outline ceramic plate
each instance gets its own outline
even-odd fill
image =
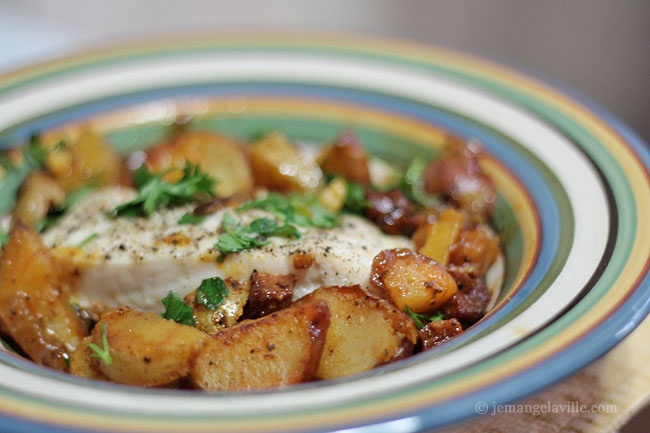
[[[261,392],[221,393],[139,389],[84,380],[42,368],[7,351],[0,351],[0,422],[4,431],[64,431],[77,430],[126,431],[324,431],[335,430],[408,432],[442,426],[479,413],[493,404],[511,401],[536,391],[581,368],[613,347],[640,322],[649,310],[650,202],[649,151],[642,141],[616,119],[579,96],[503,66],[447,50],[383,40],[289,38],[265,35],[132,47],[71,58],[8,74],[0,78],[0,141],[7,147],[23,141],[34,131],[60,132],[87,123],[104,130],[112,144],[125,153],[164,137],[179,111],[196,116],[189,128],[218,130],[244,140],[268,129],[281,130],[297,142],[313,145],[327,143],[344,129],[354,129],[372,154],[401,163],[416,155],[435,156],[446,133],[482,141],[488,154],[484,166],[497,183],[499,199],[495,223],[503,238],[505,253],[504,287],[494,309],[480,322],[442,348],[348,378]],[[0,185],[0,211],[10,206],[12,185]]]

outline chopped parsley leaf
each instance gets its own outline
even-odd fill
[[[6,246],[9,241],[10,237],[9,235],[2,230],[0,230],[0,246],[2,247]]]
[[[195,294],[195,300],[197,305],[203,305],[212,310],[216,310],[223,302],[225,298],[229,295],[229,291],[228,287],[222,279],[218,277],[213,277],[202,281]]]
[[[106,331],[106,322],[102,326],[102,340],[103,348],[101,349],[93,343],[88,343],[88,346],[95,352],[90,356],[102,359],[107,365],[111,365],[113,361],[112,360],[109,350]]]
[[[194,225],[203,222],[206,217],[206,215],[196,215],[192,213],[187,212],[179,219],[178,224],[184,224],[182,225],[189,224]]]
[[[178,323],[190,326],[194,326],[196,323],[192,308],[183,302],[179,295],[175,292],[169,291],[168,295],[164,298],[161,301],[165,308],[165,312],[161,316],[166,319],[172,320]]]
[[[171,183],[162,179],[168,173],[181,169],[174,168],[159,174],[153,174],[144,165],[137,169],[134,175],[134,181],[139,190],[139,194],[136,199],[118,206],[113,211],[113,216],[131,216],[150,215],[162,206],[173,206],[188,203],[196,200],[199,196],[203,195],[213,197],[213,190],[216,180],[200,170],[198,165],[187,163],[183,169],[183,176],[177,183]]]
[[[269,242],[268,238],[272,236],[300,238],[301,235],[295,226],[287,223],[281,225],[276,221],[266,218],[257,219],[251,222],[248,226],[244,227],[230,214],[225,214],[222,224],[223,233],[219,237],[215,247],[221,254],[218,259],[219,262],[223,262],[228,254],[267,245]]]
[[[405,313],[411,317],[415,323],[418,330],[420,330],[425,327],[426,323],[440,321],[444,319],[442,313],[439,313],[430,317],[425,315],[414,313],[408,306],[404,306]]]
[[[81,248],[91,241],[97,237],[98,237],[98,233],[94,232],[96,233],[93,233],[87,237],[81,242],[77,245],[77,248]]]
[[[298,194],[293,194],[285,197],[272,193],[263,198],[249,202],[241,206],[236,210],[239,212],[255,208],[272,212],[280,221],[286,224],[294,224],[303,227],[330,228],[335,227],[338,221],[337,215],[329,211],[319,203],[316,197],[308,195]]]
[[[409,199],[425,207],[433,207],[439,204],[441,200],[437,195],[430,195],[424,191],[423,180],[423,175],[428,163],[423,157],[416,157],[411,162],[404,174],[401,183],[401,189]]]
[[[349,213],[362,215],[366,209],[372,206],[372,203],[367,198],[365,189],[362,185],[352,182],[346,181],[346,191],[343,208],[344,211]]]

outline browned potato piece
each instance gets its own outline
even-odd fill
[[[193,309],[196,322],[196,328],[207,333],[212,334],[216,333],[226,328],[233,326],[241,316],[245,305],[249,296],[249,287],[248,283],[227,278],[223,280],[228,287],[229,293],[220,306],[215,310],[211,310],[204,305],[196,303],[196,290],[193,291],[184,298],[184,302]]]
[[[285,275],[277,275],[254,271],[251,276],[250,291],[249,298],[244,309],[244,318],[249,319],[255,319],[291,306],[293,292],[293,286],[296,280],[295,276],[291,274]]]
[[[67,368],[65,360],[73,351],[87,332],[87,324],[77,317],[68,299],[68,288],[64,285],[58,265],[33,228],[17,221],[10,234],[10,241],[6,246],[0,263],[0,314],[6,331],[30,357],[36,363],[63,370]]]
[[[424,244],[419,250],[419,252],[431,258],[446,267],[449,262],[450,250],[458,238],[462,228],[464,218],[462,212],[449,208],[441,212],[438,220],[425,226],[426,235]]]
[[[366,186],[370,185],[370,175],[367,155],[363,146],[359,141],[354,133],[346,130],[324,154],[321,166],[323,172],[341,175],[348,180]]]
[[[123,175],[123,168],[119,154],[99,135],[92,131],[84,131],[77,139],[68,141],[66,147],[49,154],[46,165],[60,186],[67,191],[77,189],[91,181],[95,181],[100,185],[118,184],[121,180]]]
[[[87,345],[92,342],[92,336],[86,336],[81,342],[74,352],[70,356],[70,366],[69,370],[71,374],[88,379],[101,380],[106,380],[106,377],[97,369],[92,356],[94,351]]]
[[[449,340],[455,336],[463,332],[461,325],[457,319],[453,318],[451,319],[431,322],[424,326],[418,333],[421,343],[421,347],[423,351],[431,349]]]
[[[470,215],[470,219],[474,222],[483,222],[490,218],[496,204],[496,189],[492,180],[481,168],[479,161],[482,150],[480,144],[476,141],[471,140],[466,142],[456,139],[452,139],[442,156],[431,163],[427,168],[424,174],[426,191],[432,194],[443,193],[449,197]]]
[[[194,385],[199,388],[209,390],[235,390],[258,389],[289,385],[306,381],[312,378],[322,354],[325,338],[330,322],[330,313],[326,303],[321,301],[317,301],[294,306],[253,321],[246,321],[235,327],[227,329],[213,336],[196,360],[191,375]]]
[[[220,197],[226,197],[249,191],[253,185],[253,179],[251,171],[244,149],[230,138],[210,132],[185,132],[175,137],[172,141],[155,147],[147,152],[147,167],[156,174],[173,167],[182,168],[186,162],[199,165],[202,170],[218,180],[213,191]],[[173,182],[179,181],[182,175],[180,170],[169,174],[164,178],[168,181]]]
[[[449,262],[454,268],[475,278],[483,276],[487,270],[496,259],[500,251],[500,238],[485,226],[481,225],[470,229],[463,230],[460,234],[459,238],[450,250]]]
[[[331,312],[331,322],[326,338],[324,351],[315,378],[326,379],[350,375],[371,369],[375,367],[410,355],[417,340],[417,332],[412,321],[407,315],[391,306],[387,301],[371,297],[364,292],[359,285],[345,287],[333,286],[320,288],[298,301],[297,305],[318,300],[326,300]]]
[[[319,184],[322,177],[322,173],[316,162],[304,157],[298,149],[288,141],[286,137],[279,133],[271,133],[253,145],[250,150],[251,161],[254,175],[257,184],[273,190],[277,190],[285,192],[309,192],[314,190]]]
[[[35,226],[36,223],[44,218],[52,207],[62,205],[65,199],[65,192],[52,177],[43,172],[31,173],[22,186],[13,215],[14,220],[19,220],[31,226]]]
[[[414,313],[429,315],[439,308],[457,292],[456,282],[443,266],[428,257],[408,249],[383,250],[374,258],[371,273],[371,283],[386,294],[386,295],[401,312],[407,305]]]
[[[112,360],[110,364],[99,358],[92,358],[96,368],[111,381],[129,385],[150,387],[167,385],[189,374],[193,361],[206,343],[207,334],[189,326],[179,324],[153,313],[145,313],[126,307],[118,307],[107,311],[96,325],[92,333],[92,343],[103,349],[102,330],[105,325],[109,351]]]

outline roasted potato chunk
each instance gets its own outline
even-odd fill
[[[253,321],[245,321],[235,327],[227,329],[211,337],[205,348],[196,360],[191,376],[194,385],[199,388],[209,390],[235,390],[258,389],[289,385],[309,380],[313,377],[322,353],[326,335],[330,322],[330,313],[326,303],[322,301],[316,301],[293,306]]]
[[[271,133],[252,145],[250,152],[251,161],[256,183],[267,188],[284,192],[311,192],[317,188],[322,177],[322,173],[316,162],[306,157],[280,133]]]
[[[206,334],[192,327],[179,324],[153,313],[145,313],[126,307],[116,307],[104,313],[92,332],[92,342],[99,347],[103,347],[102,335],[105,328],[111,362],[107,363],[99,358],[92,358],[96,369],[112,381],[128,385],[152,387],[167,385],[188,375],[194,360],[205,344],[208,338]]]
[[[347,191],[347,183],[344,179],[336,178],[330,182],[319,192],[317,197],[320,204],[330,211],[334,213],[340,212],[345,202]]]
[[[457,319],[453,318],[451,319],[431,322],[424,326],[418,333],[421,344],[421,349],[424,351],[431,349],[449,340],[455,336],[463,332],[461,325]]]
[[[185,166],[186,162],[199,165],[202,170],[217,180],[214,191],[218,197],[226,197],[249,191],[253,185],[253,177],[247,157],[243,148],[229,138],[209,132],[184,132],[175,137],[172,141],[156,146],[147,152],[146,166],[153,172],[159,173],[174,167],[181,168]],[[183,176],[179,170],[166,175],[165,180],[176,183]]]
[[[105,376],[97,369],[94,361],[93,360],[92,354],[95,353],[87,344],[92,343],[92,336],[86,336],[81,342],[74,352],[70,356],[70,366],[69,370],[71,374],[88,379],[99,380],[107,380]]]
[[[458,239],[450,249],[449,262],[454,269],[467,274],[475,278],[483,276],[498,256],[500,251],[500,240],[498,236],[493,234],[491,230],[485,226],[481,225],[469,229],[463,230],[460,234]]]
[[[335,174],[341,175],[348,180],[366,186],[370,185],[370,175],[368,158],[364,148],[354,133],[350,131],[346,131],[340,136],[330,148],[326,150],[322,158],[321,167],[324,173]]]
[[[100,135],[95,132],[89,130],[83,132],[78,138],[68,141],[65,147],[49,154],[47,161],[47,167],[61,187],[67,191],[78,189],[91,181],[97,182],[97,186],[118,184],[123,179],[123,168],[120,156]]]
[[[448,208],[441,212],[438,220],[420,228],[425,231],[425,237],[424,244],[418,251],[445,266],[449,265],[450,250],[457,240],[462,229],[464,217],[462,213],[454,209]]]
[[[443,193],[468,213],[472,222],[483,222],[489,219],[496,205],[496,190],[492,179],[482,171],[479,161],[482,150],[480,143],[472,140],[466,142],[453,138],[449,143],[442,156],[431,163],[425,171],[425,190],[432,194]]]
[[[62,370],[67,368],[65,359],[71,354],[88,331],[86,323],[77,317],[69,301],[68,288],[64,283],[58,265],[33,228],[17,221],[11,231],[9,243],[5,247],[0,266],[0,314],[6,331],[34,362]]]
[[[249,319],[255,319],[291,306],[293,292],[293,286],[296,280],[295,276],[291,274],[285,275],[277,275],[254,271],[251,277],[249,298],[244,309],[244,318]]]
[[[442,306],[457,292],[456,282],[443,266],[426,256],[407,249],[382,250],[374,259],[371,274],[371,283],[381,291],[402,312],[407,305],[414,313],[429,315]]]
[[[476,322],[484,316],[492,296],[490,291],[486,285],[481,279],[473,278],[461,272],[450,270],[450,273],[456,281],[459,291],[442,307],[442,312],[445,317],[452,317],[457,319],[466,327]]]
[[[196,322],[196,328],[209,334],[214,334],[226,328],[233,326],[242,315],[243,310],[249,296],[249,287],[248,283],[227,278],[223,280],[227,286],[229,291],[228,296],[224,298],[223,302],[215,311],[202,304],[196,304],[196,289],[184,297],[184,302],[193,309]]]
[[[326,379],[345,376],[361,372],[406,356],[410,355],[417,340],[417,332],[412,321],[407,315],[391,306],[387,301],[371,297],[364,292],[359,285],[353,286],[340,286],[322,287],[296,302],[296,305],[321,300],[326,301],[331,311],[331,322],[325,342],[325,347],[315,378]]]
[[[65,199],[65,192],[52,177],[43,172],[34,172],[25,181],[21,188],[13,215],[14,220],[19,220],[33,227],[48,214],[49,210],[53,207],[62,205]]]

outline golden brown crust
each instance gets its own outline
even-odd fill
[[[430,315],[439,308],[457,292],[456,282],[444,267],[428,257],[408,249],[382,250],[373,260],[370,283],[385,293],[387,298],[402,312],[407,305],[414,313]]]
[[[417,340],[417,332],[411,319],[384,300],[372,297],[365,293],[359,285],[353,286],[332,286],[320,288],[296,302],[295,306],[319,300],[326,301],[332,314],[330,327],[328,331],[322,358],[315,376],[320,379],[325,379],[355,374],[410,355]]]
[[[96,367],[95,363],[92,358],[92,354],[96,353],[87,345],[92,342],[92,336],[86,336],[81,342],[74,352],[70,356],[70,363],[69,372],[74,375],[88,379],[107,381],[107,379]]]
[[[33,228],[17,221],[12,229],[9,242],[5,248],[0,265],[0,313],[6,331],[13,339],[36,363],[63,370],[67,368],[65,360],[72,352],[87,333],[87,326],[74,312],[68,298],[68,289],[63,282],[60,270],[56,262]]]
[[[245,321],[235,327],[227,329],[213,336],[195,362],[191,376],[195,387],[208,390],[234,390],[259,389],[289,385],[311,380],[320,360],[330,322],[330,312],[326,302],[319,301],[294,306],[252,321]]]
[[[208,339],[206,334],[192,327],[179,324],[153,313],[144,313],[128,307],[118,307],[107,311],[92,331],[92,343],[103,349],[103,330],[105,325],[108,347],[112,362],[108,363],[100,358],[92,358],[95,368],[112,381],[124,384],[152,387],[168,385],[188,375],[194,360]]]

